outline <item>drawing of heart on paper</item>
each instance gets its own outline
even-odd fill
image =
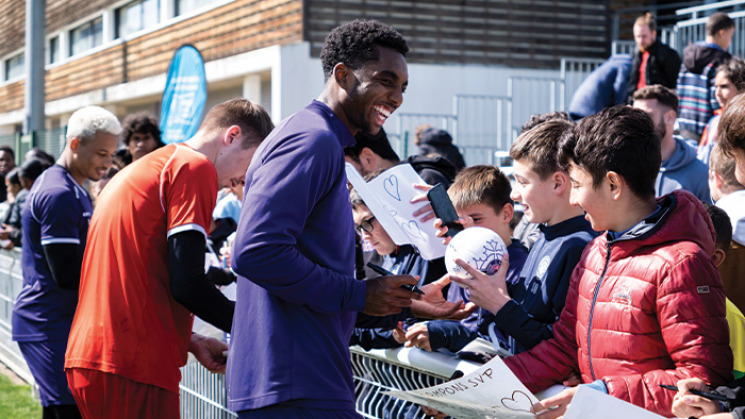
[[[406,233],[412,237],[417,237],[423,240],[427,240],[422,234],[421,230],[417,222],[413,220],[407,222],[401,223],[403,229]]]
[[[503,397],[501,400],[501,404],[506,408],[513,411],[531,413],[530,408],[533,404],[528,395],[522,391],[518,390],[514,390],[511,397]]]
[[[384,179],[383,186],[385,191],[393,198],[400,202],[401,200],[399,189],[399,184],[398,179],[396,175],[392,175]]]

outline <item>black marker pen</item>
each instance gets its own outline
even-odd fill
[[[717,394],[693,389],[689,389],[688,391],[693,394],[712,400],[721,401],[729,401],[728,397]],[[675,386],[671,385],[659,384],[660,387],[677,392],[679,389]]]
[[[366,265],[376,272],[382,275],[387,276],[396,276],[393,273],[369,261]],[[424,295],[425,293],[415,285],[404,284],[400,287],[419,294]]]

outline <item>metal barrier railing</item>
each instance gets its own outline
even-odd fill
[[[426,352],[416,348],[403,348],[365,351],[358,347],[350,347],[355,388],[356,410],[366,418],[395,418],[418,419],[426,417],[418,405],[388,396],[381,393],[391,390],[415,390],[440,384],[447,381],[457,369],[466,375],[481,366],[469,361],[460,360],[450,355]]]
[[[374,350],[368,352],[353,346],[351,353],[356,399],[356,410],[366,418],[399,418],[416,419],[425,417],[419,407],[381,394],[384,391],[393,389],[408,390],[423,388],[441,383],[458,370],[468,373],[478,368],[476,364],[443,354],[425,352],[418,349],[401,348],[393,350]],[[181,417],[185,419],[231,419],[238,416],[227,408],[225,376],[211,373],[191,358],[188,364],[181,368],[182,378],[180,385],[180,403]],[[21,252],[16,249],[10,251],[0,250],[0,361],[29,383],[33,383],[33,379],[16,343],[11,340],[11,319],[14,301],[22,286]]]
[[[21,254],[19,250],[15,249],[10,251],[4,250],[0,251],[0,361],[7,366],[23,379],[29,383],[33,383],[33,378],[21,353],[17,343],[12,340],[11,318],[15,299],[21,289],[23,283],[21,263]]]
[[[181,419],[229,419],[238,416],[227,408],[227,399],[224,375],[212,373],[190,357],[190,362],[181,368],[182,378],[180,385],[180,405]]]

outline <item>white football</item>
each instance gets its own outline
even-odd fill
[[[487,228],[474,226],[463,230],[454,236],[446,248],[445,258],[445,262],[448,273],[453,274],[466,274],[465,270],[455,263],[455,259],[461,259],[480,271],[490,275],[497,271],[501,263],[503,255],[507,252],[506,246],[498,234]]]

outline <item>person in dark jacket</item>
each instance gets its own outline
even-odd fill
[[[633,27],[634,39],[638,48],[633,56],[631,67],[630,77],[625,96],[627,102],[631,101],[634,92],[646,86],[659,84],[672,89],[676,89],[678,73],[680,69],[681,60],[677,52],[657,40],[656,33],[656,23],[654,18],[649,12],[637,18]]]
[[[612,55],[608,60],[593,71],[582,83],[574,94],[569,107],[569,112],[573,120],[577,120],[596,113],[607,107],[624,103],[630,73],[632,65],[630,56],[625,54]]]
[[[21,213],[28,194],[34,182],[42,172],[50,166],[45,162],[36,159],[32,159],[24,162],[21,166],[13,169],[7,174],[6,181],[6,186],[10,187],[9,183],[17,185],[14,194],[15,200],[11,205],[8,213],[2,221],[2,232],[0,232],[0,239],[4,240],[7,239],[11,241],[13,245],[17,247],[21,246],[22,229],[21,220]]]
[[[429,156],[433,154],[442,156],[455,166],[457,172],[466,166],[464,159],[457,147],[451,143],[454,141],[447,131],[430,127],[421,131],[421,134],[417,136],[417,144],[419,148],[419,154],[423,156]]]
[[[345,160],[353,165],[363,177],[389,168],[402,163],[409,163],[428,185],[433,185],[441,182],[446,188],[453,182],[457,169],[447,158],[436,156],[412,155],[402,161],[390,144],[386,132],[381,128],[380,132],[375,135],[359,132],[355,135],[355,144],[344,149]]]
[[[707,34],[705,41],[690,45],[683,51],[683,59],[678,78],[677,91],[680,102],[680,111],[678,117],[678,122],[681,136],[698,143],[706,125],[713,115],[715,110],[721,108],[715,97],[716,87],[714,81],[718,65],[732,56],[725,50],[729,47],[735,28],[734,21],[724,13],[715,13],[709,19],[706,25]]]
[[[0,149],[0,202],[6,201],[7,197],[7,193],[4,178],[10,170],[12,170],[15,166],[15,156],[14,152],[12,148],[8,146],[2,146]]]

